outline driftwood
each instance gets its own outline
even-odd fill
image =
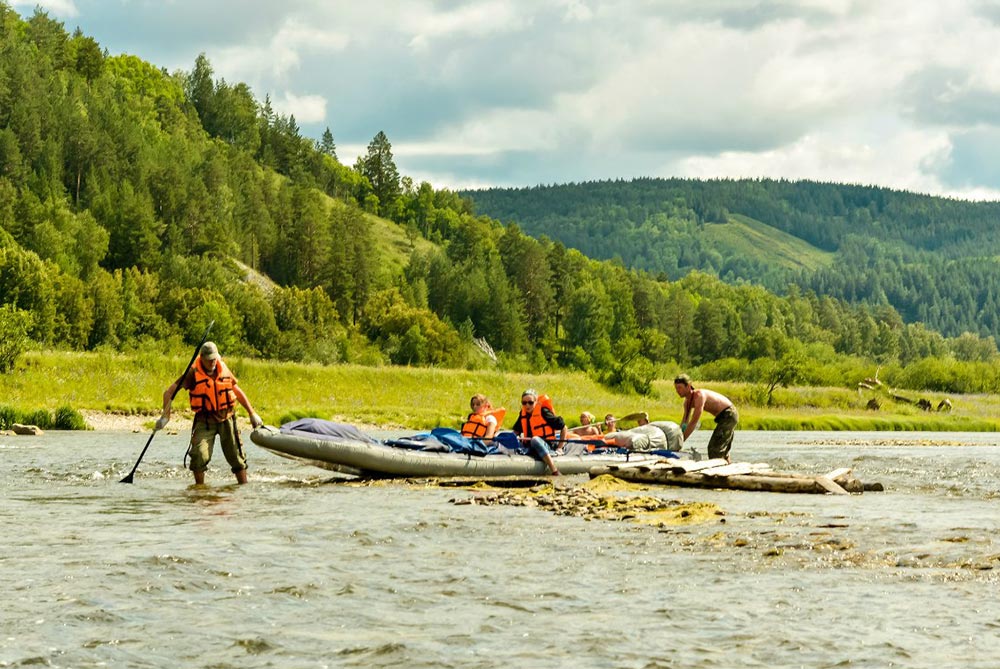
[[[852,470],[847,468],[838,469],[825,475],[815,475],[770,471],[768,465],[761,463],[743,463],[727,464],[711,467],[687,467],[687,461],[671,461],[652,464],[596,467],[590,470],[591,477],[607,474],[626,481],[678,486],[792,493],[831,494],[844,495],[850,493],[860,493],[866,490],[882,490],[881,484],[865,485],[851,475]],[[696,465],[703,463],[690,463]]]

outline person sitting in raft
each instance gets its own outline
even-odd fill
[[[637,419],[637,426],[628,430],[614,431],[605,436],[605,442],[620,448],[637,451],[660,450],[680,451],[682,444],[682,432],[679,425],[671,421],[662,421],[650,422],[647,413],[643,412]]]
[[[470,438],[484,440],[492,440],[507,411],[502,408],[494,409],[489,399],[484,394],[475,394],[470,401],[471,411],[461,429],[461,435]]]
[[[562,448],[567,437],[567,430],[563,418],[555,414],[551,401],[546,395],[539,396],[535,390],[527,389],[521,395],[521,410],[517,420],[512,429],[514,433],[525,440],[534,458],[544,461],[553,476],[561,475],[553,460],[553,454],[549,447],[549,442],[559,433],[558,447]]]
[[[580,415],[580,419],[581,425],[568,430],[573,437],[581,437],[602,436],[602,425],[594,422],[596,419],[594,415],[587,411],[583,411]]]

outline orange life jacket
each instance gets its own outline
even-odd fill
[[[556,435],[556,431],[545,419],[542,415],[542,409],[546,408],[554,412],[550,398],[546,395],[538,396],[530,414],[526,412],[522,404],[521,415],[521,424],[524,431],[524,435],[528,437],[538,436],[547,441],[551,441]]]
[[[495,417],[497,421],[497,428],[501,425],[506,413],[506,409],[500,408],[482,414],[470,413],[466,421],[461,428],[461,435],[471,438],[482,438],[487,432],[486,416],[491,415]]]
[[[221,358],[216,361],[216,376],[212,377],[205,371],[200,356],[192,367],[194,374],[194,386],[189,392],[191,408],[197,413],[224,414],[232,410],[235,405],[235,397],[234,388],[236,384],[236,380]]]

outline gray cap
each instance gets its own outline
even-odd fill
[[[203,361],[207,362],[217,360],[220,356],[217,347],[214,342],[208,341],[203,344],[200,350],[200,356]]]

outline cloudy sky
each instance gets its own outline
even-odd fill
[[[277,111],[294,115],[305,135],[316,139],[329,126],[342,162],[350,164],[380,129],[389,137],[400,172],[440,187],[513,186],[642,176],[721,177],[777,177],[872,184],[957,197],[1000,199],[1000,14],[1000,0],[451,0],[16,0],[11,4],[25,17],[39,5],[71,31],[78,26],[112,54],[131,53],[171,71],[192,69],[196,56],[204,51],[219,78],[249,83],[260,101],[269,94]]]

